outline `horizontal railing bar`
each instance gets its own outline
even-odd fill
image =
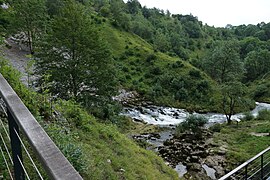
[[[78,172],[74,168],[47,134],[27,108],[8,83],[0,72],[0,94],[6,105],[8,110],[15,120],[21,130],[25,135],[30,145],[39,159],[50,179],[64,179],[81,180],[82,178]]]
[[[246,166],[253,161],[258,158],[262,155],[269,151],[270,149],[270,145],[268,148],[262,151],[252,158],[242,164],[230,172],[219,179],[220,180],[225,180],[234,174],[238,171]]]

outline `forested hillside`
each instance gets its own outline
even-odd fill
[[[137,92],[139,101],[147,101],[155,105],[184,108],[192,112],[221,112],[227,115],[229,124],[234,113],[250,110],[255,106],[255,101],[270,102],[270,22],[259,22],[255,25],[242,25],[238,26],[228,25],[222,29],[206,25],[193,15],[172,14],[168,11],[152,8],[142,7],[138,0],[129,0],[125,3],[121,0],[0,0],[0,40],[1,48],[10,48],[9,41],[16,42],[28,53],[33,62],[33,72],[26,74],[35,78],[32,88],[38,91],[27,90],[18,85],[18,73],[10,73],[6,61],[1,60],[0,69],[21,96],[32,111],[48,129],[63,129],[66,125],[56,123],[57,119],[53,117],[47,105],[43,106],[42,102],[36,101],[29,97],[30,92],[39,98],[43,96],[49,99],[67,120],[69,134],[63,133],[63,139],[58,139],[57,134],[51,134],[66,153],[72,153],[76,150],[67,148],[68,140],[82,152],[83,156],[71,160],[82,174],[87,178],[101,179],[154,179],[158,178],[167,179],[175,179],[176,175],[155,153],[144,150],[120,132],[136,131],[138,125],[130,120],[119,115],[123,105],[112,99],[122,90]],[[78,163],[79,158],[87,159],[86,166]],[[87,168],[92,170],[87,172]]]
[[[108,97],[116,93],[118,89],[135,90],[148,99],[158,104],[180,107],[187,107],[192,110],[206,109],[219,110],[216,105],[221,93],[217,85],[221,85],[233,79],[249,86],[260,80],[260,89],[248,93],[254,100],[266,100],[270,92],[265,91],[257,93],[270,85],[263,81],[268,78],[269,43],[270,25],[262,22],[255,25],[227,26],[223,28],[217,28],[208,26],[192,15],[173,14],[155,8],[151,9],[141,6],[138,0],[133,0],[126,3],[120,0],[108,1],[79,1],[75,4],[68,1],[40,1],[35,4],[29,0],[22,4],[16,1],[9,9],[1,9],[1,29],[7,35],[19,31],[24,32],[31,52],[39,59],[36,73],[43,75],[43,82],[46,73],[46,84],[53,83],[49,88],[52,93],[57,94],[66,99],[74,98],[88,106],[90,105],[89,101],[108,101]],[[63,71],[53,70],[52,64],[59,66]],[[72,54],[70,59],[65,55],[69,50]],[[62,79],[67,79],[67,75],[69,79],[65,85]],[[91,60],[93,56],[100,61]],[[69,67],[62,67],[62,62]],[[90,60],[95,66],[90,65]],[[83,73],[88,69],[88,74]],[[57,75],[61,72],[62,76]],[[65,49],[61,49],[65,45]]]

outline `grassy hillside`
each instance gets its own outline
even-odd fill
[[[143,96],[157,104],[170,106],[183,107],[193,110],[213,108],[214,100],[212,97],[216,96],[215,85],[214,81],[209,78],[205,73],[191,65],[188,61],[185,61],[178,57],[169,55],[155,50],[150,44],[138,36],[134,34],[122,31],[105,22],[99,28],[103,38],[106,40],[111,48],[114,58],[114,62],[117,73],[116,75],[121,89],[122,88],[139,91],[138,92]]]
[[[138,146],[124,135],[119,132],[116,126],[108,124],[102,124],[96,121],[95,117],[90,115],[78,105],[75,102],[58,100],[57,102],[53,102],[53,112],[51,112],[50,102],[45,98],[49,95],[41,95],[31,91],[19,82],[19,73],[10,68],[5,61],[1,60],[0,67],[0,71],[9,82],[40,123],[69,160],[82,175],[84,179],[170,179],[177,179],[177,174],[170,168],[164,164],[163,160],[154,153],[141,148]]]

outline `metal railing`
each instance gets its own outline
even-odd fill
[[[0,96],[4,102],[6,107],[3,108],[8,120],[8,127],[7,129],[0,117],[0,124],[1,130],[0,137],[3,144],[0,148],[0,151],[4,158],[4,162],[6,165],[11,179],[20,180],[26,179],[24,178],[30,179],[26,169],[23,162],[23,157],[22,148],[27,153],[25,153],[29,158],[31,162],[33,167],[38,175],[39,179],[43,179],[42,175],[35,164],[22,140],[21,134],[23,134],[24,139],[26,139],[44,170],[49,179],[59,179],[63,180],[68,179],[77,180],[81,180],[82,178],[78,172],[74,168],[50,138],[14,91],[2,75],[0,72]],[[9,153],[9,148],[7,143],[4,142],[6,138],[11,144],[11,153]],[[14,167],[10,167],[9,162]]]
[[[240,180],[244,179],[245,180],[265,180],[269,178],[270,176],[270,147],[267,148],[255,156],[239,166],[224,176],[219,179],[220,180],[226,180],[231,179]]]

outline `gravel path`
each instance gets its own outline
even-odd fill
[[[30,53],[29,51],[21,50],[20,46],[12,41],[13,40],[7,39],[7,42],[13,47],[9,48],[8,48],[4,46],[0,49],[2,51],[3,55],[4,58],[8,60],[13,67],[22,73],[22,75],[21,79],[24,84],[27,84],[27,77],[26,70],[27,64],[30,59],[25,56]]]

